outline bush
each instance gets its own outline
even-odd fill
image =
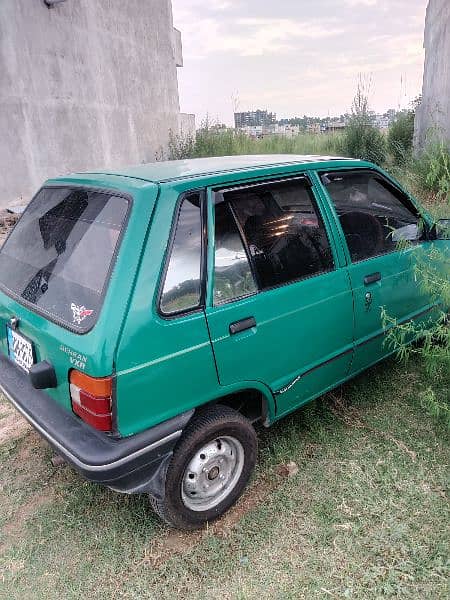
[[[179,160],[191,157],[193,153],[195,142],[194,138],[190,135],[185,136],[181,135],[175,135],[172,131],[169,132],[168,155],[169,160]]]
[[[242,154],[247,154],[251,153],[251,139],[246,136],[241,132],[229,129],[216,131],[213,127],[210,128],[207,124],[197,131],[196,136],[195,145],[193,151],[193,157],[201,157],[222,156]]]
[[[450,428],[450,329],[446,312],[450,304],[450,281],[449,277],[450,251],[445,248],[441,251],[434,247],[425,250],[417,246],[416,251],[415,275],[417,282],[428,296],[431,303],[441,303],[440,316],[433,321],[427,321],[419,324],[413,320],[401,325],[383,310],[382,317],[383,326],[386,331],[386,343],[395,350],[401,359],[407,359],[414,354],[420,356],[423,360],[430,383],[426,390],[420,393],[419,397],[422,407],[431,415]],[[420,338],[421,343],[411,345],[407,342]]]
[[[373,126],[369,113],[368,96],[368,85],[360,78],[352,106],[352,115],[343,137],[342,142],[342,149],[343,153],[350,157],[370,161],[380,165],[384,163],[386,156],[386,141],[383,135],[378,129]]]
[[[358,118],[352,117],[344,135],[342,149],[344,154],[349,157],[365,160],[381,165],[385,162],[386,156],[386,142],[383,134],[368,121]]]
[[[316,134],[304,133],[291,137],[272,135],[259,139],[251,138],[242,132],[230,129],[219,129],[212,125],[206,120],[193,138],[170,135],[168,154],[169,160],[188,158],[253,154],[300,154],[335,155],[342,152],[341,133],[332,133]]]
[[[389,129],[387,141],[388,148],[394,159],[397,163],[402,164],[406,163],[411,157],[413,147],[414,125],[414,119],[415,115],[414,111],[410,110],[399,114],[394,122]]]
[[[434,193],[438,198],[450,203],[450,153],[443,141],[435,142],[430,143],[422,154],[413,161],[412,168],[417,178],[418,184],[423,190]]]

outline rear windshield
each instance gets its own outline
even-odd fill
[[[120,235],[128,209],[128,199],[111,194],[81,188],[49,187],[40,190],[28,207],[0,251],[0,286],[28,304],[34,305],[37,311],[48,315],[77,331],[84,332],[92,328],[98,317],[112,264],[118,245]]]

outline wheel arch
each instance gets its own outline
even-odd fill
[[[220,404],[231,407],[245,416],[253,423],[261,422],[266,428],[275,420],[276,406],[275,400],[273,394],[265,385],[255,381],[250,382],[244,382],[239,385],[227,386],[223,388],[219,394],[206,403],[197,407],[196,412],[201,411],[208,407],[216,404]]]

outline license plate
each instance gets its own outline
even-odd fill
[[[35,360],[33,343],[24,336],[11,328],[11,327],[7,325],[7,330],[8,352],[10,359],[28,373]]]

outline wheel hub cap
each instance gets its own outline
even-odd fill
[[[208,474],[208,478],[209,480],[213,480],[216,479],[219,474],[219,467],[215,466],[210,470]]]
[[[222,502],[231,492],[239,480],[244,464],[244,451],[242,445],[236,438],[229,436],[224,436],[215,439],[202,446],[194,455],[188,464],[184,473],[181,489],[181,497],[187,508],[196,511],[206,511]]]

